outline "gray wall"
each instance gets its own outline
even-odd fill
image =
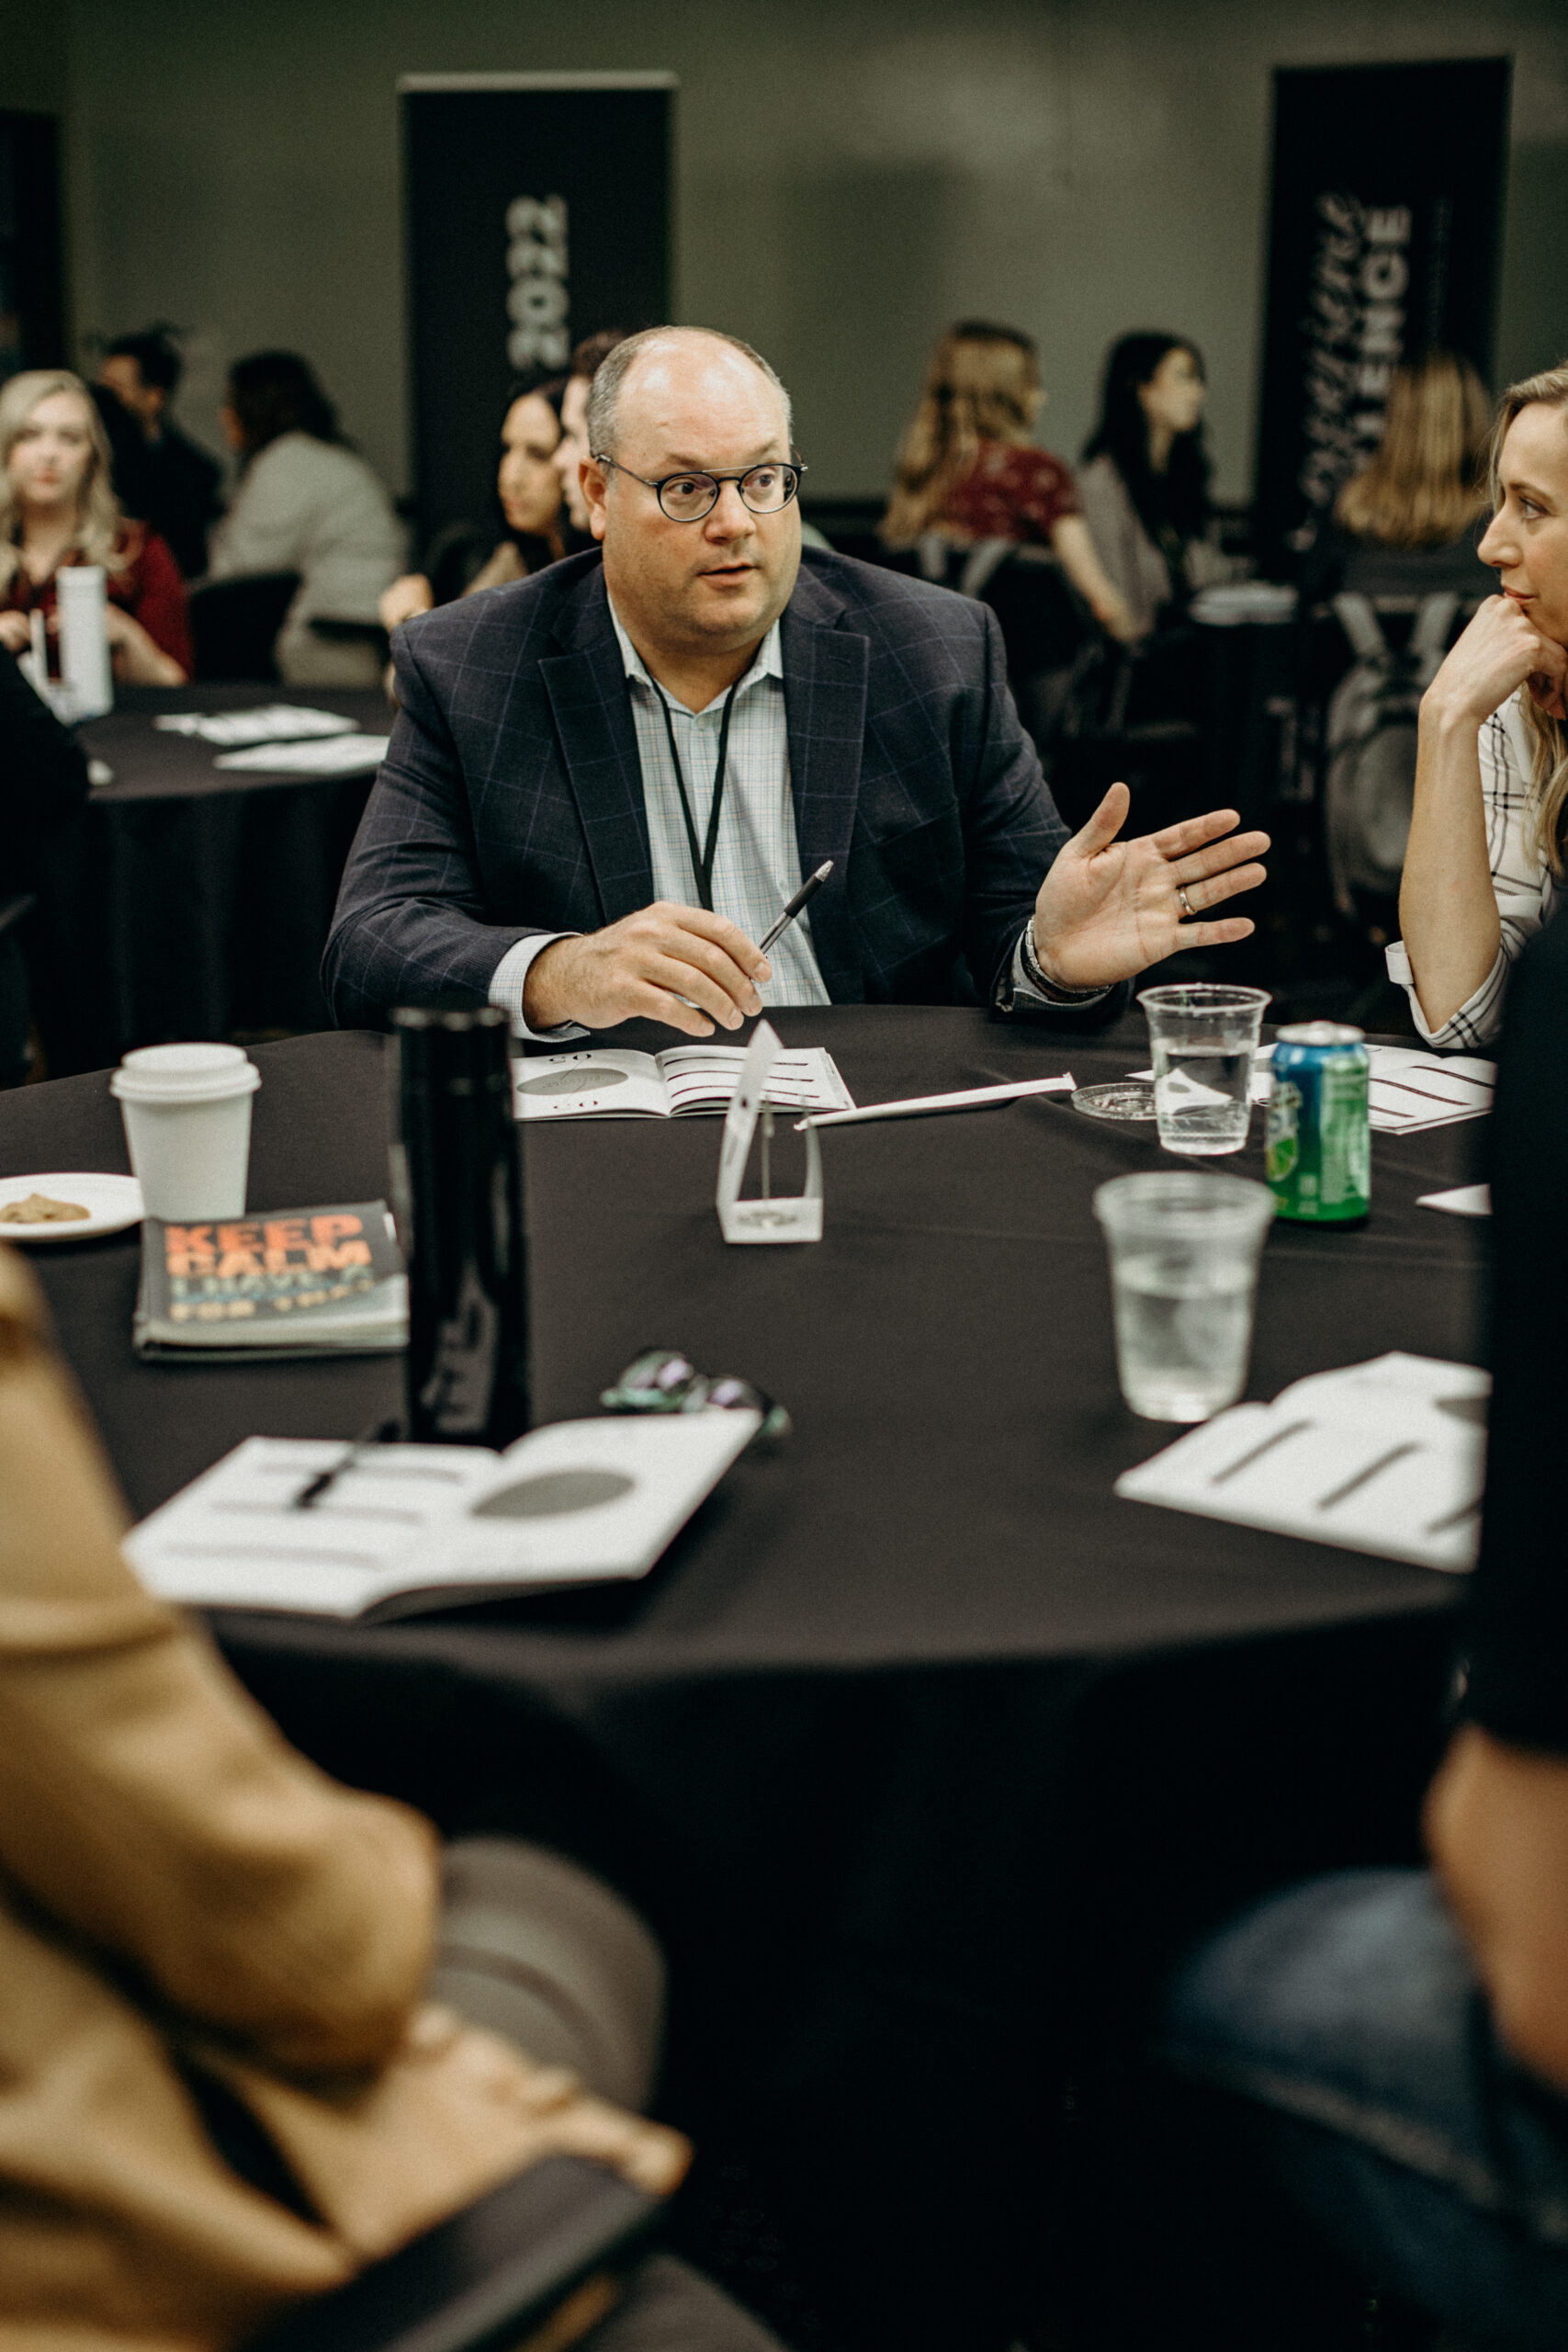
[[[991,312],[1040,337],[1052,394],[1042,437],[1071,455],[1086,433],[1103,346],[1127,326],[1165,325],[1195,337],[1209,358],[1218,490],[1246,496],[1251,470],[1267,191],[1269,71],[1275,65],[1513,51],[1517,63],[1499,356],[1501,379],[1568,352],[1568,274],[1561,265],[1561,224],[1568,215],[1568,13],[1558,0],[1384,0],[1374,17],[1361,0],[583,0],[549,7],[462,0],[276,0],[243,11],[231,0],[59,0],[41,52],[36,0],[0,0],[0,58],[31,60],[15,103],[67,104],[73,314],[84,338],[167,316],[189,332],[193,361],[183,409],[190,429],[215,445],[223,365],[244,349],[284,343],[312,356],[358,443],[396,489],[408,486],[395,85],[400,72],[657,65],[680,74],[677,280],[681,314],[730,327],[768,351],[793,389],[813,491],[850,496],[881,488],[931,338],[953,315]]]

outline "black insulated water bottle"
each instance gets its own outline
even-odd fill
[[[410,1335],[406,1369],[408,1436],[414,1442],[468,1442],[503,1448],[529,1427],[526,1269],[519,1127],[513,1118],[508,1017],[497,1008],[446,1013],[402,1007],[391,1014],[398,1065],[392,1185],[395,1215],[409,1270]]]

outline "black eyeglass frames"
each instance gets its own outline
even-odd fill
[[[763,514],[781,511],[795,498],[806,466],[770,460],[738,471],[685,470],[655,480],[640,476],[603,453],[595,453],[593,462],[604,469],[626,472],[630,478],[655,491],[661,511],[671,520],[694,523],[705,518],[717,503],[722,483],[735,481],[743,503],[753,513]]]

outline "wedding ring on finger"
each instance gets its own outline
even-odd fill
[[[1186,888],[1179,885],[1177,888],[1177,893],[1181,909],[1183,919],[1190,920],[1193,917],[1194,911],[1190,902]]]

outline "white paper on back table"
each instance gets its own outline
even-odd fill
[[[215,759],[214,767],[221,771],[313,777],[345,775],[378,767],[389,749],[389,736],[354,732],[316,740],[255,745],[251,748],[224,753]]]
[[[236,749],[256,744],[344,735],[355,731],[355,720],[310,707],[277,704],[235,711],[168,713],[153,718],[154,729],[204,741],[223,749]]]

